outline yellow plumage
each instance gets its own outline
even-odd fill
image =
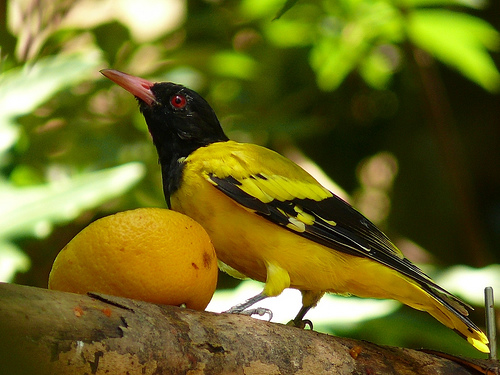
[[[309,198],[318,201],[333,196],[330,192],[322,187],[300,167],[276,153],[259,146],[228,141],[209,145],[198,149],[185,159],[181,188],[171,196],[171,208],[186,214],[198,221],[210,234],[220,260],[246,276],[266,283],[264,293],[268,296],[277,296],[286,288],[291,287],[304,291],[316,291],[320,297],[324,292],[356,295],[362,297],[395,299],[416,309],[428,312],[442,323],[464,335],[475,347],[484,352],[488,351],[486,336],[480,331],[471,331],[463,322],[410,278],[393,269],[369,259],[333,250],[278,226],[239,204],[214,187],[210,176],[214,175],[222,179],[232,177],[242,182],[241,189],[265,203],[273,199],[286,200]],[[296,219],[311,226],[311,217],[303,217],[299,214]],[[249,177],[258,174],[267,176],[267,180],[254,180]],[[398,249],[393,247],[393,252],[402,257]]]

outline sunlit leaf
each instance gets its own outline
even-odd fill
[[[11,282],[14,276],[18,272],[25,272],[29,270],[30,266],[30,260],[28,256],[19,248],[13,243],[5,241],[0,241],[0,282]]]
[[[283,0],[242,0],[240,4],[240,11],[243,16],[253,19],[259,18],[270,17],[274,17],[282,6],[283,4]]]
[[[209,62],[209,64],[213,72],[222,76],[243,79],[250,79],[254,77],[257,69],[257,64],[255,60],[248,55],[241,53],[229,51],[223,51],[214,55]]]
[[[380,89],[385,87],[389,81],[392,75],[393,70],[389,61],[387,57],[377,51],[374,51],[366,57],[362,62],[359,70],[361,75],[365,81],[367,83],[373,87]]]
[[[118,20],[127,28],[134,40],[140,43],[148,42],[156,39],[176,29],[184,22],[186,15],[186,2],[177,0],[154,0],[132,1],[96,0],[81,0],[73,3],[72,10],[65,18],[63,24],[64,28],[72,29],[76,28],[85,29],[89,29]]]
[[[327,91],[336,89],[350,72],[360,67],[371,85],[380,86],[382,82],[376,83],[375,80],[387,80],[392,73],[383,78],[381,74],[384,69],[382,59],[373,55],[379,45],[384,44],[390,45],[401,42],[404,35],[402,28],[403,19],[399,11],[390,3],[383,1],[346,1],[344,9],[337,9],[336,3],[331,3],[329,11],[332,15],[325,18],[321,24],[321,35],[311,50],[310,63],[317,76],[317,83],[320,88]],[[365,60],[372,58],[370,63]]]
[[[17,188],[6,182],[0,183],[0,205],[2,213],[0,217],[0,239],[8,239],[21,236],[29,236],[44,237],[50,233],[54,224],[66,223],[77,217],[83,210],[95,207],[112,198],[120,195],[140,180],[145,172],[143,165],[138,163],[130,163],[120,166],[100,171],[83,174],[66,181],[60,181],[38,186]]]
[[[166,72],[162,77],[161,75],[161,80],[166,81],[175,82],[189,87],[194,90],[198,90],[202,89],[204,83],[206,83],[203,74],[199,71],[189,66],[180,66]]]
[[[360,57],[365,52],[366,44],[363,40],[358,40],[351,43],[345,40],[335,40],[326,38],[313,47],[310,57],[310,62],[311,66],[316,72],[318,87],[326,91],[331,91],[338,87],[349,73],[356,67],[359,62]]]
[[[497,48],[500,43],[500,34],[487,22],[469,15],[445,10],[420,10],[412,13],[408,20],[408,33],[411,41],[443,62],[458,69],[462,74],[491,92],[500,88],[500,74],[487,50]]]
[[[14,144],[18,138],[18,131],[17,127],[13,124],[5,121],[0,121],[0,154],[6,150]]]
[[[0,92],[0,119],[10,118],[28,113],[52,96],[56,92],[66,87],[70,87],[76,83],[88,77],[90,71],[96,68],[100,62],[98,54],[85,54],[61,55],[50,57],[37,61],[34,65],[13,69],[3,73],[0,77],[0,85],[2,89]]]
[[[51,97],[57,92],[66,87],[70,87],[89,77],[90,72],[96,68],[100,62],[99,54],[93,53],[82,54],[60,55],[39,60],[34,65],[15,68],[2,73],[0,77],[0,152],[8,148],[17,140],[18,132],[14,119],[19,116],[29,113]]]
[[[313,41],[314,35],[314,29],[311,24],[305,22],[297,21],[281,20],[278,22],[271,22],[265,29],[267,38],[275,45],[279,47],[298,47],[308,45]]]

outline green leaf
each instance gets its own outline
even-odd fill
[[[0,209],[2,213],[0,217],[0,241],[22,236],[29,236],[44,237],[50,233],[53,225],[68,222],[77,217],[83,210],[95,207],[110,199],[120,195],[140,180],[146,171],[141,163],[130,163],[121,166],[95,172],[88,173],[77,176],[67,181],[59,181],[39,186],[16,188],[6,182],[0,182]]]
[[[0,282],[11,282],[14,276],[18,272],[25,272],[29,270],[31,263],[29,258],[23,251],[14,244],[10,242],[4,241],[0,241]]]
[[[306,22],[294,20],[281,20],[278,22],[273,22],[267,25],[265,29],[266,37],[275,45],[279,47],[300,47],[308,45],[312,43],[315,35],[313,25]]]
[[[257,69],[257,64],[255,60],[248,55],[242,53],[230,51],[223,51],[214,55],[209,62],[209,65],[213,72],[222,76],[247,80],[252,78],[255,76]]]
[[[365,82],[375,88],[380,89],[385,88],[387,84],[390,80],[394,71],[394,67],[389,60],[389,58],[379,51],[380,50],[375,49],[361,62],[359,71]]]
[[[331,38],[324,38],[313,47],[310,56],[310,65],[316,73],[317,84],[322,90],[329,91],[336,89],[342,82],[345,78],[357,65],[369,46],[368,41],[362,37],[352,39],[348,38],[337,39]]]
[[[327,40],[322,40],[321,42],[316,44],[311,51],[310,60],[310,64],[316,74],[317,85],[323,90],[328,91],[333,90],[338,87],[346,76],[354,67],[355,62],[343,55],[340,51],[338,44],[333,41]]]
[[[284,14],[296,4],[298,0],[286,0],[285,4],[283,6],[276,15],[274,19],[275,20],[279,19],[283,14]]]
[[[0,76],[0,153],[15,143],[18,137],[18,129],[14,120],[19,116],[29,113],[51,97],[57,92],[66,87],[70,87],[89,77],[90,72],[96,69],[101,60],[97,53],[81,53],[69,55],[60,55],[39,60],[33,65],[16,68],[3,72]]]
[[[380,58],[372,61],[369,67],[365,61],[379,45],[391,45],[400,42],[405,35],[402,29],[403,19],[399,11],[386,1],[367,1],[361,0],[356,2],[352,1],[346,2],[346,10],[340,11],[333,6],[329,11],[332,15],[323,20],[320,30],[321,35],[311,51],[310,64],[317,76],[317,83],[320,88],[327,91],[336,89],[350,72],[360,67],[364,70],[363,77],[371,80],[368,84],[381,85],[381,79],[387,80],[392,73],[391,71],[385,78],[380,75],[384,69]],[[375,68],[380,73],[378,77],[375,76]],[[375,83],[375,79],[379,80],[379,83]]]
[[[497,49],[500,43],[500,34],[487,22],[478,18],[465,14],[444,10],[420,10],[410,13],[408,21],[407,29],[410,40],[416,45],[428,52],[441,61],[457,69],[465,76],[490,91],[494,91],[500,89],[500,75],[487,49]]]
[[[242,15],[251,19],[264,18],[274,15],[276,15],[280,8],[284,0],[242,0],[240,4],[240,11]]]

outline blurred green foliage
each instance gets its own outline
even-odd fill
[[[150,0],[145,1],[97,0],[12,0],[1,3],[0,49],[0,277],[22,283],[45,287],[52,262],[59,250],[90,221],[113,212],[143,206],[165,206],[155,151],[133,97],[104,79],[97,71],[110,67],[154,80],[172,80],[198,90],[213,105],[227,134],[234,139],[262,144],[292,156],[300,149],[353,196],[353,204],[381,226],[412,259],[421,263],[485,265],[498,262],[500,245],[500,154],[499,91],[500,3],[471,0],[237,0],[218,1]],[[368,328],[380,336],[378,342],[419,346],[418,336],[406,342],[386,329]],[[237,282],[222,276],[221,289]],[[27,271],[12,279],[15,270]],[[414,322],[425,318],[416,313]]]

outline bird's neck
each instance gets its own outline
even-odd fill
[[[185,165],[181,158],[179,159],[172,159],[169,163],[165,163],[160,160],[161,167],[164,196],[168,207],[171,208],[171,204],[170,197],[177,191],[181,184],[183,170]]]
[[[161,167],[162,174],[164,195],[168,205],[170,208],[170,197],[180,186],[182,176],[182,172],[184,165],[183,160],[196,150],[201,147],[207,146],[212,143],[229,140],[220,127],[220,132],[207,133],[205,136],[187,138],[181,136],[177,133],[173,131],[161,131],[155,126],[156,122],[148,122],[147,120],[151,136],[156,147]]]
[[[182,176],[182,172],[184,164],[182,161],[193,151],[198,147],[187,147],[181,144],[176,140],[170,140],[168,141],[155,139],[153,135],[153,140],[156,147],[161,167],[162,178],[164,194],[168,206],[170,209],[170,196],[179,188]]]

